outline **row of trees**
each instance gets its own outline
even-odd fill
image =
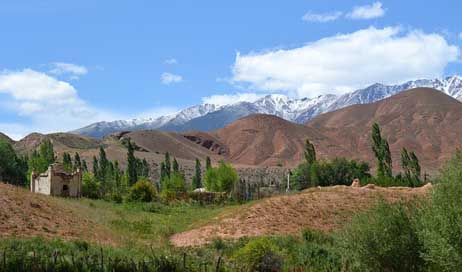
[[[292,174],[291,179],[291,188],[298,190],[302,190],[311,187],[320,186],[349,185],[354,178],[366,179],[370,178],[369,167],[367,163],[355,160],[350,160],[343,158],[336,158],[330,161],[317,161],[315,146],[308,140],[306,140],[304,153],[305,161],[296,168]]]
[[[422,185],[421,174],[421,169],[418,157],[413,151],[408,151],[405,147],[401,151],[401,167],[403,172],[395,176],[393,174],[393,166],[391,154],[388,142],[385,138],[382,137],[380,126],[375,122],[372,127],[372,132],[371,136],[372,144],[372,149],[376,158],[377,168],[377,176],[375,182],[380,185],[397,185],[415,187]]]
[[[304,153],[305,161],[296,168],[291,177],[291,186],[295,189],[302,190],[309,187],[320,186],[345,185],[349,185],[353,179],[358,178],[364,183],[371,182],[384,186],[388,186],[397,185],[415,187],[422,185],[421,174],[421,169],[417,155],[412,151],[403,148],[401,152],[401,167],[403,172],[395,176],[393,174],[393,167],[392,158],[388,141],[383,137],[379,126],[376,122],[372,127],[371,139],[372,145],[371,147],[376,159],[377,169],[377,176],[372,178],[369,165],[365,162],[354,160],[350,160],[343,158],[338,158],[328,161],[318,161],[314,145],[308,140],[306,140]]]

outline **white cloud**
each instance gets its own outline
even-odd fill
[[[19,124],[3,124],[9,130],[16,128],[17,130],[13,134],[19,135],[27,131],[29,133],[33,131],[42,132],[68,131],[88,124],[89,123],[101,120],[114,119],[113,115],[107,112],[95,109],[89,105],[78,96],[78,92],[71,84],[57,79],[46,74],[29,69],[25,69],[21,71],[5,71],[0,74],[0,93],[5,94],[7,98],[2,101],[2,105],[5,110],[12,111],[28,122],[27,129],[18,129]]]
[[[53,64],[53,68],[49,71],[51,74],[58,75],[62,75],[67,74],[71,76],[71,79],[78,79],[79,77],[88,73],[88,69],[86,67],[79,65],[70,63],[56,62],[54,63]]]
[[[169,85],[173,83],[178,83],[182,81],[184,81],[183,80],[182,76],[166,72],[161,75],[161,82],[166,85]]]
[[[259,99],[263,97],[265,95],[253,93],[235,93],[237,94],[232,94],[214,95],[207,97],[202,98],[202,102],[208,104],[213,104],[221,106],[234,104],[240,102],[254,102]]]
[[[376,18],[383,17],[386,11],[382,6],[382,2],[375,2],[374,4],[354,7],[351,13],[347,14],[347,17],[351,19],[371,19]]]
[[[303,21],[312,22],[316,22],[323,23],[337,20],[338,19],[342,16],[343,13],[339,11],[332,12],[326,13],[314,13],[310,11],[306,13],[302,18]]]
[[[399,28],[389,27],[381,29],[372,27],[355,32],[328,37],[305,45],[299,48],[258,53],[252,53],[247,55],[237,54],[232,71],[233,75],[232,81],[236,83],[247,83],[251,89],[270,91],[285,91],[298,96],[313,96],[325,93],[341,93],[363,87],[369,84],[378,82],[391,84],[411,79],[442,76],[448,63],[457,61],[460,54],[459,48],[449,44],[440,34],[429,34],[419,31],[403,31]]]
[[[462,32],[460,32],[458,36],[460,40],[461,38],[462,40]]]
[[[168,58],[170,59],[167,59],[163,62],[166,64],[167,64],[171,65],[176,64],[178,63],[177,59],[173,58]]]

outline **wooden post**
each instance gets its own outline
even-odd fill
[[[216,266],[216,272],[219,272],[220,271],[220,267],[222,258],[223,257],[219,256]]]
[[[184,252],[183,255],[183,271],[186,271],[186,252]]]
[[[104,272],[104,259],[103,250],[101,246],[100,250],[101,256],[101,271]]]
[[[3,252],[3,263],[4,271],[7,271],[7,262],[6,257],[7,259],[6,253],[7,249],[6,251],[6,247]]]

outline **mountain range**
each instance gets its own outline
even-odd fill
[[[155,118],[124,120],[98,122],[76,130],[71,133],[99,138],[114,132],[123,131],[152,130],[159,130],[177,132],[183,132],[195,130],[208,131],[219,129],[241,118],[254,114],[268,114],[277,116],[286,120],[302,124],[321,114],[333,111],[357,104],[369,104],[386,98],[412,88],[426,87],[438,90],[458,100],[462,100],[462,76],[452,76],[441,79],[424,79],[411,81],[397,85],[385,85],[377,83],[366,88],[342,95],[334,95],[330,94],[318,96],[313,98],[292,99],[285,95],[275,94],[265,96],[253,102],[242,102],[226,105],[203,104],[190,107],[173,114]]]

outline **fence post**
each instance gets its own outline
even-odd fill
[[[103,250],[101,246],[100,250],[101,256],[101,272],[104,272],[104,259]]]
[[[186,252],[184,252],[183,255],[183,271],[186,271]]]
[[[58,252],[56,249],[53,254],[53,267],[52,271],[55,271],[56,265],[57,260]]]
[[[4,270],[5,272],[7,267],[6,264],[6,247],[3,252],[3,264]]]
[[[219,272],[220,271],[220,267],[222,258],[222,256],[220,255],[217,262],[216,267],[216,272]]]

